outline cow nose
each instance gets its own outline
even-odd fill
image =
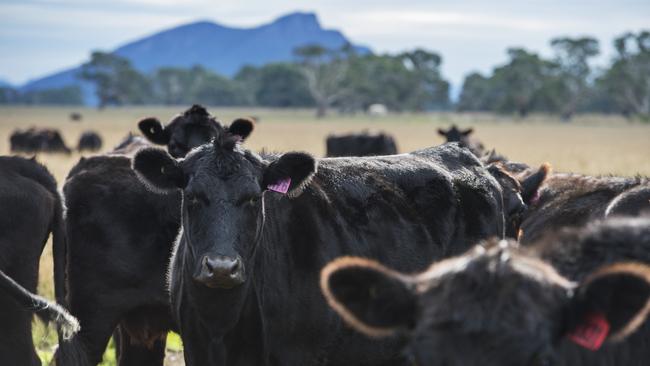
[[[235,258],[224,256],[211,256],[207,255],[202,258],[200,275],[195,278],[198,282],[200,282],[209,287],[216,288],[232,288],[244,282],[244,270],[242,261],[240,257]]]
[[[220,257],[222,256],[213,257],[205,256],[203,259],[203,264],[208,272],[216,276],[230,276],[234,274],[239,270],[241,263],[240,259],[238,258],[233,259],[228,257]]]

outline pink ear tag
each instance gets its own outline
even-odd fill
[[[291,178],[288,177],[279,181],[274,184],[269,184],[267,187],[268,190],[274,191],[280,193],[285,194],[288,192],[291,182]]]
[[[598,313],[587,315],[581,324],[580,324],[568,334],[568,338],[573,342],[589,350],[594,351],[599,350],[608,335],[610,328],[610,324],[604,316],[605,315]]]

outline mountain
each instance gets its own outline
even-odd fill
[[[12,84],[2,79],[0,79],[0,88],[12,88],[13,86]]]
[[[318,44],[327,48],[338,48],[350,41],[339,31],[323,29],[314,13],[292,13],[281,17],[270,23],[251,28],[236,28],[223,26],[213,22],[201,21],[179,26],[129,43],[114,50],[115,54],[129,59],[137,70],[148,73],[165,66],[188,68],[195,65],[200,65],[221,75],[232,76],[244,65],[260,66],[272,62],[292,61],[293,57],[293,49],[308,44]],[[96,104],[92,85],[78,80],[76,76],[81,67],[78,66],[28,82],[20,90],[25,91],[38,90],[75,85],[81,85],[87,104]],[[370,49],[360,46],[354,46],[358,53],[369,53]]]

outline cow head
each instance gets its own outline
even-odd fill
[[[172,156],[177,158],[185,156],[192,149],[208,142],[220,133],[224,128],[234,135],[238,135],[241,140],[245,140],[250,134],[254,127],[254,123],[249,119],[237,119],[230,126],[224,127],[221,123],[208,113],[206,109],[199,105],[194,105],[181,114],[175,117],[167,126],[163,126],[161,122],[157,119],[152,117],[141,120],[138,124],[139,129],[148,140],[155,144],[167,146],[168,151]]]
[[[421,274],[407,275],[393,271],[369,260],[356,258],[341,258],[326,266],[321,273],[321,287],[328,302],[352,327],[370,336],[379,337],[400,333],[410,335],[410,343],[407,350],[419,365],[435,365],[530,366],[553,364],[560,343],[571,342],[592,350],[600,347],[601,342],[619,342],[641,326],[650,311],[650,266],[633,263],[621,263],[599,268],[578,285],[564,278],[545,262],[521,252],[514,242],[493,242],[475,248],[464,255],[437,263]]]
[[[506,236],[512,238],[516,238],[524,215],[527,208],[536,198],[539,190],[549,174],[551,169],[548,163],[543,164],[539,169],[535,171],[529,169],[525,175],[516,176],[507,169],[509,168],[500,162],[492,163],[487,166],[488,171],[497,181],[501,187],[503,200],[506,224]]]
[[[144,182],[156,190],[165,191],[179,189],[183,190],[182,219],[183,234],[181,242],[192,256],[185,259],[192,268],[192,277],[198,283],[211,288],[232,288],[242,284],[246,279],[247,268],[251,268],[255,250],[261,237],[264,220],[264,196],[285,194],[290,198],[298,196],[316,171],[316,160],[306,153],[290,152],[268,161],[253,153],[240,147],[238,137],[230,134],[217,135],[212,144],[204,145],[194,150],[183,160],[176,160],[160,149],[144,149],[134,157],[133,167]]]
[[[438,128],[438,134],[446,138],[446,142],[466,142],[468,138],[473,132],[473,128],[469,128],[464,130],[459,129],[456,125],[452,125],[448,130],[443,130],[445,129]]]

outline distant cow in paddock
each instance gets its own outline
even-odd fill
[[[73,112],[69,114],[69,117],[70,121],[75,122],[80,122],[83,118],[82,114],[78,112]]]
[[[0,157],[0,238],[0,362],[4,365],[41,365],[32,341],[32,313],[36,313],[46,320],[53,320],[63,326],[68,333],[75,330],[74,320],[60,308],[33,294],[37,287],[40,257],[50,233],[52,233],[54,250],[59,250],[64,244],[64,237],[61,200],[57,191],[56,181],[45,167],[33,160],[19,157]],[[55,285],[60,291],[61,278],[55,279]],[[60,270],[61,262],[54,262],[55,269]]]
[[[62,365],[95,365],[100,362],[111,334],[115,331],[119,365],[162,366],[165,354],[166,334],[176,328],[171,317],[166,279],[170,253],[180,225],[181,196],[177,191],[162,195],[153,193],[142,184],[131,168],[131,157],[139,148],[153,146],[141,137],[130,135],[109,154],[82,159],[69,173],[63,189],[67,208],[67,297],[71,313],[78,317],[82,327],[80,334],[59,348],[55,359]],[[253,126],[241,126],[249,122],[242,120],[225,127],[208,114],[193,115],[186,112],[185,117],[202,125],[216,125],[220,134],[231,131],[251,131]],[[242,141],[248,135],[237,135]]]
[[[84,131],[80,137],[77,149],[79,152],[87,150],[90,151],[97,151],[101,149],[102,145],[102,140],[99,134],[93,131]]]
[[[358,134],[341,135],[337,136],[333,135],[328,136],[326,141],[327,157],[363,156],[367,156],[390,155],[397,154],[397,146],[393,137],[384,133],[374,135],[366,133]]]
[[[145,137],[151,142],[158,145],[165,145],[168,151],[172,156],[177,158],[185,156],[190,150],[209,141],[213,138],[221,131],[222,127],[217,120],[212,117],[203,106],[195,105],[188,110],[172,119],[170,123],[163,127],[162,123],[156,118],[151,117],[141,120],[138,125],[139,128]],[[249,136],[254,126],[254,121],[248,118],[241,118],[234,121],[229,128],[231,133],[238,136]]]
[[[138,174],[154,191],[172,194],[183,191],[182,230],[175,248],[170,269],[170,288],[173,311],[181,330],[186,365],[400,365],[406,362],[399,354],[400,342],[397,338],[379,343],[347,331],[323,300],[318,288],[318,274],[324,265],[336,256],[352,254],[377,258],[403,271],[422,270],[430,260],[462,252],[476,239],[503,234],[503,216],[501,187],[473,154],[455,144],[448,144],[407,154],[375,157],[323,159],[316,160],[308,154],[295,152],[261,156],[240,147],[234,139],[219,135],[213,142],[194,150],[183,160],[176,160],[160,150],[144,148],[134,156],[133,165]]]
[[[31,128],[24,131],[20,130],[15,130],[10,137],[10,148],[12,152],[35,153],[41,152],[56,153],[64,153],[68,154],[72,152],[66,145],[59,131],[54,129],[41,129]]]
[[[348,257],[338,259],[324,268],[321,277],[321,286],[330,305],[355,329],[377,339],[399,333],[411,339],[405,350],[415,365],[478,366],[527,366],[550,365],[575,366],[646,366],[650,357],[650,323],[647,319],[650,309],[650,220],[646,218],[619,218],[589,225],[582,229],[566,229],[528,247],[520,247],[514,242],[491,240],[460,256],[435,263],[422,273],[413,275],[408,272],[399,272],[369,259]]]
[[[485,153],[485,149],[483,144],[478,140],[470,136],[474,130],[473,128],[468,128],[464,130],[459,129],[456,125],[452,125],[447,131],[441,128],[438,128],[438,134],[446,138],[446,142],[459,142],[460,145],[469,149],[472,153],[478,157],[482,157]]]

